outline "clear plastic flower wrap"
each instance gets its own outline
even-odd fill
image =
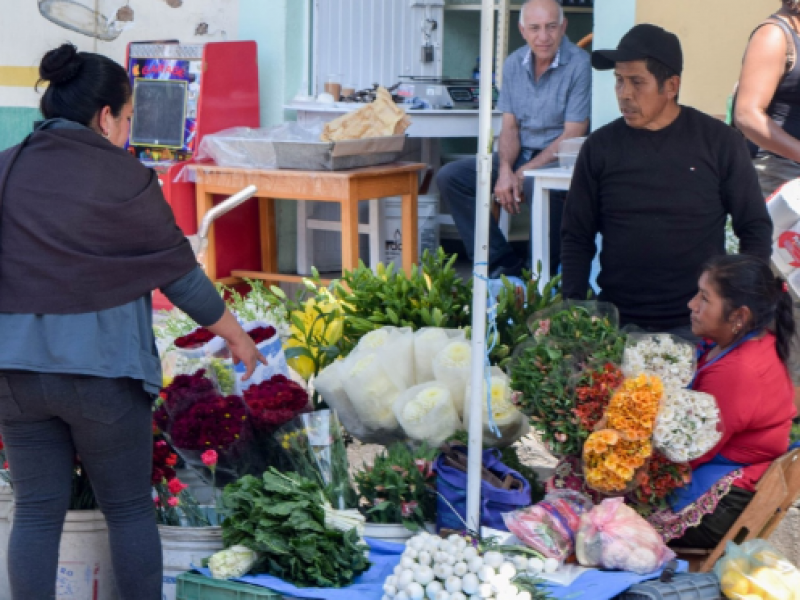
[[[535,505],[511,512],[503,514],[504,521],[509,530],[524,544],[545,556],[563,562],[573,553],[575,545],[575,536],[579,527],[581,516],[592,508],[592,502],[588,497],[578,492],[570,490],[562,490],[547,494],[543,500]]]
[[[376,354],[385,371],[396,387],[400,390],[404,390],[413,385],[415,381],[414,368],[414,334],[410,327],[399,328],[388,326],[371,331],[362,337],[353,351],[352,355]]]
[[[449,388],[442,383],[433,381],[417,385],[406,390],[399,395],[394,402],[393,409],[398,422],[407,437],[417,441],[426,442],[431,446],[438,446],[462,427],[458,414],[452,401]]]
[[[634,377],[642,373],[650,373],[658,376],[667,390],[684,388],[690,384],[696,369],[696,352],[693,344],[677,336],[665,333],[648,333],[630,332],[627,337],[623,356],[622,369],[625,377]]]
[[[607,498],[600,504],[581,516],[576,542],[576,553],[579,562],[584,566],[628,571],[642,575],[651,573],[661,568],[675,556],[652,526],[631,508],[624,504],[624,498]]]
[[[269,460],[258,447],[246,405],[241,397],[234,395],[224,396],[218,392],[211,380],[205,376],[205,371],[201,370],[192,375],[178,375],[164,391],[164,398],[154,415],[154,420],[166,435],[170,443],[185,461],[205,479],[222,486],[246,474],[261,474]],[[206,450],[215,450],[219,456],[214,477],[200,457]]]
[[[527,418],[518,410],[512,401],[512,392],[508,376],[499,367],[490,367],[490,398],[493,424],[497,427],[499,435],[489,427],[489,411],[486,398],[486,386],[484,382],[481,400],[482,410],[484,444],[488,446],[505,447],[509,446],[528,433],[530,428]],[[470,414],[471,383],[467,385],[465,398],[464,425],[468,425]]]
[[[433,361],[433,371],[436,381],[443,383],[450,389],[452,401],[460,417],[464,414],[464,399],[467,381],[469,380],[471,369],[471,343],[464,339],[457,339],[451,341],[436,354]]]
[[[342,368],[343,372],[342,381],[343,387],[365,430],[370,434],[379,434],[396,431],[399,426],[393,410],[394,401],[403,390],[398,386],[386,370],[377,353],[352,353],[346,360]]]
[[[258,559],[257,553],[245,546],[239,545],[235,545],[216,553],[211,556],[208,561],[208,567],[214,579],[228,579],[241,577],[248,573]]]
[[[748,600],[760,598],[771,599],[787,599],[796,598],[800,587],[800,570],[765,539],[753,539],[738,545],[731,541],[727,544],[724,556],[715,564],[714,571],[720,581],[722,590],[726,597],[732,600]]]
[[[724,426],[716,400],[713,395],[692,390],[678,389],[667,390],[656,419],[652,440],[653,446],[673,462],[688,462],[704,455],[717,445],[724,432]]]
[[[242,378],[246,371],[245,365],[240,362],[234,363],[230,351],[222,338],[216,337],[204,346],[210,371],[217,381],[222,392],[241,394],[250,386],[269,379],[276,375],[289,376],[289,371],[279,335],[276,327],[268,323],[259,320],[243,324],[243,329],[253,338],[257,347],[267,360],[267,365],[259,363],[249,379],[242,382]]]
[[[351,486],[348,473],[349,465],[346,448],[344,444],[342,426],[334,410],[323,410],[299,415],[275,432],[275,439],[287,454],[294,471],[319,485],[327,499],[334,508],[341,510],[357,507],[357,495]]]
[[[435,356],[452,340],[465,340],[465,331],[460,329],[446,329],[438,327],[425,327],[414,332],[414,356],[416,383],[420,384],[434,380],[433,364]]]

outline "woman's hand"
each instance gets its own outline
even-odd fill
[[[224,339],[232,354],[234,362],[242,362],[246,368],[245,374],[242,378],[243,382],[251,377],[259,362],[266,365],[268,361],[260,352],[251,337],[243,329],[227,308],[218,322],[208,327],[208,330]]]

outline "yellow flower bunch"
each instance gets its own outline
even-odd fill
[[[334,345],[341,339],[344,325],[344,315],[340,302],[334,298],[326,288],[318,288],[317,297],[307,300],[302,308],[294,311],[290,314],[291,330],[291,337],[286,343],[286,347],[306,347],[314,358],[307,356],[300,356],[288,359],[287,363],[307,381],[316,371],[320,356],[320,347]]]
[[[649,439],[631,441],[626,439],[617,431],[610,429],[604,429],[592,433],[584,444],[584,473],[587,484],[592,488],[603,493],[616,493],[625,491],[638,469],[643,466],[652,453],[652,447]]]
[[[649,440],[652,434],[661,399],[663,395],[663,386],[660,378],[654,375],[641,374],[637,377],[625,379],[622,385],[612,397],[606,410],[607,426],[621,433],[624,438],[631,441]]]

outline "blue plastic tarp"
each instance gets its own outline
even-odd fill
[[[345,588],[299,588],[276,577],[268,575],[247,576],[233,580],[271,589],[288,597],[327,600],[379,600],[383,595],[383,585],[385,580],[393,571],[405,549],[405,545],[366,538],[370,550],[369,558],[372,563],[370,569],[356,579],[353,584]],[[548,585],[547,589],[556,600],[609,600],[637,583],[658,577],[659,573],[643,576],[627,572],[590,570],[581,575],[569,586]],[[683,561],[679,561],[678,571],[685,571],[688,565]],[[201,573],[210,577],[209,569],[196,569]]]

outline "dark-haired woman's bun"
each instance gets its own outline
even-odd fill
[[[69,43],[65,43],[58,48],[48,51],[42,59],[39,69],[39,74],[42,81],[50,82],[52,84],[59,84],[64,83],[75,77],[79,72],[83,63],[83,59],[78,53],[77,47]]]

